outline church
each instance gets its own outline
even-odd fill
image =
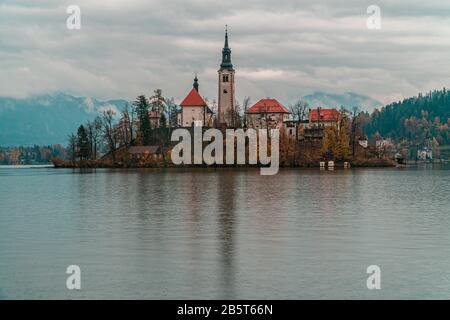
[[[225,35],[225,40],[224,47],[222,51],[222,60],[218,74],[218,108],[216,116],[216,125],[220,126],[233,127],[234,125],[233,121],[235,112],[235,72],[231,60],[231,50],[228,41],[228,31],[226,28]],[[199,87],[199,82],[197,76],[195,76],[193,87],[188,94],[180,104],[181,110],[178,115],[178,126],[182,127],[203,126],[210,127],[214,126],[213,113],[205,101],[200,94]]]
[[[214,114],[200,94],[198,77],[195,76],[192,89],[180,104],[181,109],[178,115],[178,127],[191,127],[195,126],[210,127],[226,127],[233,128],[237,126],[236,119],[235,73],[231,59],[231,50],[229,46],[228,31],[226,28],[224,46],[222,50],[222,59],[218,73],[218,105],[217,112],[214,120]],[[245,113],[248,119],[247,126],[254,128],[281,128],[291,112],[275,99],[266,98],[268,99],[262,99],[248,109]]]

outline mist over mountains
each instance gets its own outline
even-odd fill
[[[357,93],[348,92],[341,94],[333,94],[319,91],[305,96],[302,99],[306,101],[313,107],[320,107],[335,108],[339,109],[342,105],[343,106],[349,109],[355,106],[359,106],[362,111],[366,111],[371,112],[376,108],[380,108],[384,105],[382,103],[374,99],[367,96],[356,94]]]
[[[20,99],[0,97],[0,146],[38,145],[67,144],[67,138],[69,134],[75,132],[79,125],[93,119],[105,109],[121,110],[126,103],[126,100],[118,100],[100,101],[94,98],[76,97],[62,93],[57,93],[28,97],[30,98]]]
[[[62,144],[66,146],[68,135],[76,131],[79,125],[93,119],[105,109],[113,109],[119,112],[127,102],[126,100],[115,100],[101,101],[94,98],[78,97],[63,93],[38,95],[22,99],[0,97],[0,146],[18,146]],[[356,105],[362,106],[364,110],[371,110],[383,104],[369,97],[360,95],[354,93],[332,94],[321,92],[316,92],[302,98],[308,101],[311,107],[321,107],[338,108],[342,106],[351,107]]]

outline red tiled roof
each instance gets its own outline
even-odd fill
[[[288,110],[280,103],[275,99],[262,99],[259,101],[247,110],[246,113],[292,113]]]
[[[195,88],[193,88],[181,103],[180,106],[184,107],[197,106],[205,106],[207,105],[203,98],[202,98],[198,92]]]
[[[340,114],[338,110],[334,109],[327,109],[318,108],[310,110],[309,114],[309,118],[311,122],[330,121],[338,121],[340,117]]]

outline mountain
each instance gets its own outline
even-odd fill
[[[380,102],[367,96],[361,95],[355,93],[349,92],[342,94],[334,94],[322,92],[314,92],[313,94],[307,95],[301,98],[309,103],[311,107],[320,107],[335,108],[339,108],[343,106],[347,108],[351,108],[355,106],[359,106],[364,111],[372,112],[375,108],[379,108],[384,105]]]
[[[118,111],[126,104],[126,100],[117,100],[101,101],[94,98],[78,97],[63,93],[55,93],[32,96],[24,99],[19,99],[4,97],[0,97],[0,146],[38,145],[67,144],[67,137],[70,133],[74,133],[80,125],[94,118],[105,109],[112,108]],[[322,92],[316,92],[303,97],[312,107],[323,107],[338,108],[342,106],[351,107],[356,105],[362,106],[364,110],[370,111],[383,104],[369,97],[353,93],[333,94]]]
[[[75,133],[79,125],[93,119],[105,109],[121,110],[126,103],[126,100],[120,100],[100,101],[94,98],[80,97],[76,97],[63,93],[57,93],[53,94],[39,95],[23,99],[19,99],[4,97],[0,97],[0,146],[38,145],[67,144],[67,136],[71,133]]]

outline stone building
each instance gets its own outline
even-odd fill
[[[260,100],[252,106],[246,111],[247,127],[257,129],[269,128],[273,129],[277,128],[278,129],[284,128],[284,123],[285,121],[291,113],[290,111],[275,99],[266,98]]]

